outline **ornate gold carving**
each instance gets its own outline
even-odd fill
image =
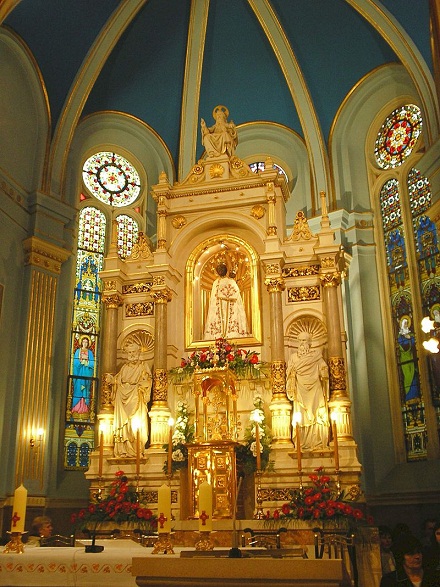
[[[188,223],[187,222],[186,218],[182,215],[177,215],[179,216],[175,216],[172,220],[172,224],[175,229],[179,229],[186,225]]]
[[[321,274],[319,277],[323,287],[336,287],[340,285],[341,283],[341,273],[339,272],[335,272],[331,273]]]
[[[286,371],[286,361],[273,361],[271,364],[271,375],[272,389],[273,395],[283,395],[285,391]]]
[[[265,212],[266,212],[264,207],[260,205],[254,205],[252,208],[250,215],[258,220],[262,218],[265,214]]]
[[[221,177],[224,173],[224,168],[221,164],[218,163],[210,165],[209,172],[212,179]]]
[[[321,296],[320,295],[320,286],[302,286],[300,287],[288,288],[287,293],[287,300],[292,303],[296,302],[307,301],[319,300]]]
[[[269,228],[268,226],[266,233],[267,231],[267,236],[273,236],[277,235],[277,227],[275,226],[270,226]]]
[[[296,215],[292,232],[290,238],[292,240],[298,241],[301,240],[309,240],[314,236],[310,230],[307,219],[303,211],[298,211]]]
[[[275,274],[278,275],[281,273],[281,268],[279,264],[277,263],[273,263],[265,265],[265,270],[267,275]]]
[[[123,294],[147,293],[151,291],[153,284],[152,280],[149,282],[139,282],[131,284],[126,284],[122,286],[122,290]]]
[[[198,163],[194,165],[192,169],[192,173],[195,175],[202,175],[204,171],[204,166],[199,163]]]
[[[164,285],[165,284],[165,280],[164,276],[155,276],[153,279],[153,284],[156,286]]]
[[[233,156],[230,161],[231,163],[231,167],[234,169],[238,169],[236,170],[243,168],[245,164],[244,163],[242,160],[235,156]]]
[[[112,398],[112,384],[107,381],[106,376],[110,374],[104,373],[101,379],[101,387],[100,398],[101,410],[108,411],[113,411]],[[112,376],[115,374],[111,374]]]
[[[166,288],[159,290],[152,293],[153,298],[155,304],[166,304],[166,303],[171,301],[172,297],[172,293],[170,289]]]
[[[346,396],[346,375],[344,359],[341,357],[331,357],[328,359],[329,375],[329,380],[331,397]]]
[[[310,265],[298,267],[284,267],[282,273],[283,277],[301,277],[315,275],[319,274],[320,265]]]
[[[290,501],[291,497],[291,490],[288,488],[260,488],[259,492],[261,497],[262,501],[281,501],[283,502]]]
[[[335,259],[336,258],[332,257],[328,256],[329,257],[322,257],[321,260],[321,267],[326,268],[333,268],[336,266]]]
[[[149,246],[148,240],[146,236],[143,232],[139,232],[138,241],[133,245],[131,253],[128,259],[139,260],[137,259],[149,260],[153,258],[152,252]]]
[[[113,309],[117,308],[121,306],[123,302],[123,298],[120,294],[116,293],[111,295],[103,296],[103,301],[107,309]]]
[[[166,243],[166,239],[158,239],[158,249],[162,249],[165,248]]]
[[[117,285],[115,280],[103,280],[103,291],[111,291],[116,290]]]
[[[344,500],[349,501],[358,501],[361,497],[363,493],[360,486],[361,485],[355,484],[344,490]]]
[[[280,277],[278,278],[271,278],[265,279],[265,283],[267,290],[270,294],[284,291],[285,287],[285,285],[284,280]]]
[[[154,316],[154,302],[139,302],[137,303],[126,304],[125,309],[125,313],[126,317],[147,316]]]
[[[55,274],[60,274],[62,264],[67,260],[70,255],[70,253],[63,249],[36,237],[30,237],[23,242],[25,257],[24,261],[25,265],[32,265],[51,272]]]
[[[160,369],[156,368],[154,371],[153,382],[153,402],[162,401],[167,402],[167,386],[168,388],[167,371],[164,369]]]

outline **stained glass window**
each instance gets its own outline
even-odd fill
[[[421,397],[419,362],[416,345],[416,333],[414,325],[413,298],[408,267],[408,252],[405,240],[405,232],[402,220],[402,212],[400,198],[400,188],[398,180],[394,178],[385,182],[380,192],[380,202],[388,272],[392,316],[394,327],[395,349],[398,371],[402,417],[404,428],[407,457],[409,461],[419,460],[426,458],[426,426],[424,418],[424,407]]]
[[[383,124],[379,132],[376,140],[374,153],[378,164],[381,168],[386,169],[395,168],[401,165],[411,154],[422,130],[422,119],[420,110],[416,105],[409,104],[395,110],[389,115]]]
[[[92,195],[101,201],[114,207],[119,207],[126,206],[133,203],[139,197],[141,188],[139,174],[131,163],[123,157],[113,152],[101,152],[95,154],[85,161],[83,168],[83,179],[84,183]]]
[[[82,209],[79,218],[78,243],[74,297],[69,374],[68,380],[64,448],[64,465],[66,469],[83,469],[89,466],[88,456],[94,446],[94,427],[97,405],[97,369],[101,308],[101,286],[99,274],[103,267],[106,221],[104,213],[96,208],[90,206]]]
[[[129,216],[125,214],[122,214],[117,216],[116,220],[118,225],[118,254],[123,260],[130,255],[133,245],[137,242],[139,231],[137,222]]]

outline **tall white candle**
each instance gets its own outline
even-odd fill
[[[212,494],[212,485],[206,481],[199,485],[199,531],[212,531],[212,514],[213,510],[212,503],[213,499]]]
[[[174,420],[170,417],[168,423],[169,425],[169,436],[168,445],[167,466],[167,473],[170,477],[172,473],[172,463],[173,441],[172,443],[173,436],[173,432]]]
[[[103,468],[103,458],[104,438],[104,434],[102,428],[100,432],[99,453],[99,458],[98,475],[101,479],[102,476]]]
[[[301,416],[301,412],[295,412],[293,420],[295,425],[296,441],[297,462],[298,470],[301,474],[302,468],[302,456],[300,438],[300,430]]]
[[[21,484],[14,492],[14,497],[12,513],[11,532],[17,532],[24,533],[27,499],[27,491],[25,487]]]
[[[332,430],[334,449],[335,470],[339,472],[339,458],[338,443],[337,424],[336,419],[337,421],[337,416],[336,412],[331,413],[332,425]]]
[[[256,448],[256,465],[257,471],[261,471],[261,448],[260,437],[259,422],[255,420],[255,426]]]
[[[171,533],[171,489],[169,485],[163,484],[158,491],[158,533]]]

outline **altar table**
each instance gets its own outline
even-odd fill
[[[84,545],[72,547],[61,547],[25,548],[23,554],[0,552],[0,585],[6,587],[136,587],[135,579],[132,575],[132,556],[144,556],[147,551],[151,553],[152,548],[145,548],[131,540],[103,540],[97,539],[95,544],[104,545],[104,551],[100,553],[85,553]]]

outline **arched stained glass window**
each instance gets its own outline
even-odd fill
[[[380,193],[380,202],[388,272],[392,315],[394,329],[395,349],[400,391],[400,397],[407,455],[409,461],[426,458],[426,427],[424,421],[424,408],[421,397],[419,366],[416,344],[416,335],[413,306],[413,298],[408,267],[408,252],[405,239],[405,232],[402,220],[402,212],[400,200],[400,189],[399,182],[395,179],[390,179],[382,187]]]
[[[64,466],[68,469],[82,469],[88,466],[88,455],[94,444],[94,423],[96,414],[98,341],[99,337],[101,312],[101,286],[99,274],[103,266],[105,239],[106,219],[104,213],[96,208],[90,206],[82,209],[79,216],[79,226],[76,271],[76,282],[74,297],[69,374],[68,382],[64,447]]]
[[[114,207],[120,207],[130,205],[139,197],[141,188],[139,174],[131,163],[123,157],[113,152],[101,152],[95,154],[86,160],[83,167],[83,179],[84,183],[92,195],[101,201]]]
[[[138,241],[139,230],[137,222],[132,218],[124,213],[116,217],[118,228],[118,254],[123,260],[130,255],[133,245]]]
[[[386,169],[395,168],[401,165],[411,154],[422,130],[422,122],[421,111],[417,106],[410,104],[394,110],[387,118],[383,124],[377,136],[374,153],[378,164],[382,169]]]

